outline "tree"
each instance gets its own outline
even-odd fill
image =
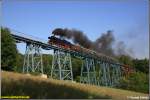
[[[140,72],[136,72],[131,74],[127,77],[123,77],[120,81],[120,83],[118,87],[121,88],[129,90],[131,90],[139,92],[148,93],[149,91],[149,79],[147,74]]]
[[[119,62],[127,65],[133,66],[132,59],[130,56],[124,55],[122,55],[118,57]]]
[[[74,80],[80,82],[80,78],[81,70],[82,63],[81,59],[78,59],[74,57],[72,57],[72,64],[73,78]]]
[[[48,54],[43,54],[42,58],[43,60],[43,66],[44,74],[47,74],[48,76],[49,78],[51,74],[52,61],[53,57],[52,59],[52,55]]]
[[[149,60],[145,58],[146,59],[137,60],[139,59],[134,59],[133,61],[133,65],[136,69],[138,71],[148,74],[149,72]]]
[[[12,69],[16,72],[21,72],[19,73],[23,72],[23,67],[24,59],[24,55],[20,53],[18,53],[17,59],[17,63],[15,67]]]
[[[15,67],[17,63],[17,59],[18,55],[17,55],[18,53],[15,42],[11,36],[10,34],[10,30],[7,28],[1,28],[1,68],[4,70],[12,71],[14,67]]]

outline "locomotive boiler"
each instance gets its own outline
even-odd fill
[[[53,36],[47,38],[50,40],[48,42],[49,44],[59,46],[57,47],[62,47],[62,48],[76,51],[80,52],[81,51],[81,47],[77,45],[75,45],[71,43],[68,41],[67,41],[64,39]]]

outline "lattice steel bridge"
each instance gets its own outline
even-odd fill
[[[82,59],[81,73],[80,80],[81,83],[91,84],[93,85],[108,86],[112,87],[117,85],[119,83],[119,79],[121,78],[123,74],[122,69],[123,65],[119,63],[118,62],[118,61],[111,57],[106,56],[102,54],[98,57],[94,56],[92,53],[80,52],[75,51],[71,50],[56,46],[57,45],[52,45],[37,39],[38,38],[33,39],[33,37],[31,37],[22,33],[12,30],[11,31],[11,35],[16,41],[16,43],[20,43],[21,42],[26,43],[26,48],[24,57],[23,72],[24,73],[37,72],[44,73],[43,70],[42,51],[41,52],[42,49],[47,50],[52,50],[54,51],[53,56],[51,71],[51,77],[55,79],[64,80],[68,80],[73,81],[73,76],[72,67],[71,56],[75,56],[81,59]]]

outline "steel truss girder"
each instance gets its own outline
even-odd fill
[[[96,77],[95,67],[94,60],[89,58],[85,58],[82,63],[81,71],[80,82],[80,83],[84,83],[96,85],[97,84]]]
[[[119,84],[119,81],[121,77],[121,69],[119,65],[112,65],[113,70],[112,77],[112,85],[113,87]]]
[[[120,66],[119,65],[111,64],[104,62],[100,62],[98,63],[100,67],[99,68],[99,74],[97,80],[98,78],[97,82],[98,80],[98,85],[107,86],[113,87],[117,85],[119,82],[120,76],[121,78],[121,73]]]
[[[26,43],[26,49],[24,59],[23,69],[23,73],[38,72],[39,72],[43,74],[43,63],[42,58],[41,47],[38,45],[30,43]]]
[[[63,52],[59,50],[54,50],[54,53],[52,62],[51,77],[55,79],[64,80],[69,80],[73,81],[73,77],[72,66],[71,57],[70,53]]]

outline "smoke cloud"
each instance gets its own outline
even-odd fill
[[[57,35],[58,35],[62,37],[64,37],[68,39],[71,39],[75,44],[79,44],[79,45],[84,47],[88,49],[91,49],[97,52],[102,53],[106,55],[113,56],[124,55],[128,55],[128,53],[129,51],[127,50],[125,45],[123,41],[116,41],[112,31],[110,30],[105,33],[104,33],[94,41],[94,42],[89,39],[85,34],[85,33],[79,30],[73,29],[69,29],[65,28],[65,29],[58,28],[56,29],[51,33]],[[131,51],[133,50],[129,50]]]
[[[114,56],[114,52],[112,46],[115,40],[114,35],[113,37],[112,31],[107,31],[107,33],[104,33],[98,38],[96,40],[93,44],[93,47],[95,51],[103,53],[107,55],[109,55]]]

